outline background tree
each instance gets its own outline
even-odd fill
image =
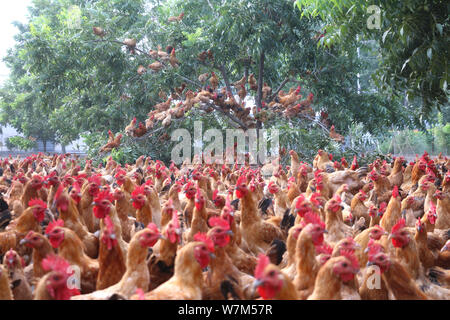
[[[364,46],[364,40],[374,40],[377,44],[377,49],[379,53],[379,66],[374,78],[381,89],[393,88],[395,94],[402,96],[406,93],[409,100],[415,104],[419,103],[422,107],[421,111],[424,118],[430,114],[433,107],[440,107],[448,103],[448,84],[449,80],[448,49],[449,45],[448,26],[448,1],[430,0],[407,0],[403,1],[389,0],[368,2],[359,0],[336,1],[296,0],[297,5],[301,12],[302,17],[320,17],[324,22],[325,37],[321,39],[320,43],[325,46],[334,46],[338,43],[343,44],[340,48],[346,49],[353,46]],[[380,24],[376,26],[378,20]]]
[[[345,49],[340,43],[325,48],[317,46],[322,40],[324,21],[319,17],[300,18],[300,13],[289,0],[275,1],[263,0],[251,1],[237,0],[147,1],[121,0],[115,1],[35,0],[30,10],[30,19],[28,24],[17,24],[20,32],[16,37],[17,42],[5,59],[12,70],[9,82],[1,91],[2,119],[17,128],[28,127],[35,123],[37,127],[46,127],[60,143],[67,143],[83,135],[90,148],[90,155],[98,157],[98,150],[107,138],[107,131],[121,132],[134,116],[142,122],[155,105],[163,101],[158,95],[161,90],[168,94],[183,83],[187,85],[186,90],[198,91],[201,87],[197,76],[213,71],[219,76],[220,88],[225,87],[236,95],[236,89],[229,84],[254,73],[258,84],[257,90],[251,91],[247,84],[247,106],[257,105],[262,108],[261,85],[266,82],[274,92],[302,86],[301,94],[305,97],[311,91],[315,97],[312,105],[317,117],[285,119],[269,112],[258,125],[267,128],[281,128],[282,136],[296,139],[286,140],[284,146],[302,150],[303,159],[310,159],[318,147],[336,151],[338,155],[364,152],[350,135],[358,132],[361,138],[368,131],[374,136],[386,134],[386,127],[409,127],[417,120],[411,112],[412,105],[403,105],[403,97],[396,97],[393,90],[379,91],[371,79],[358,78],[358,75],[373,73],[378,66],[375,62],[378,52],[370,44],[359,53],[355,45]],[[193,119],[204,119],[204,130],[213,126],[217,128],[243,127],[233,116],[217,109],[212,114],[197,105],[183,118],[173,122],[168,129],[156,124],[154,132],[140,139],[125,137],[120,149],[111,151],[113,156],[123,162],[131,161],[141,154],[148,154],[161,159],[168,159],[171,144],[168,139],[172,130],[182,127],[192,130]],[[149,55],[149,49],[156,50],[158,45],[164,49],[168,46],[174,47],[180,64],[178,68],[166,67],[159,72],[137,73],[139,66],[146,66],[155,61]],[[332,123],[341,134],[349,134],[343,148],[328,138],[328,128]],[[7,116],[9,110],[26,114],[27,104],[20,102],[24,93],[34,102],[28,105],[34,117],[12,119]],[[198,61],[198,54],[210,49],[215,60]],[[131,49],[122,43],[127,39],[136,39],[136,48]],[[93,27],[100,27],[105,31],[99,37],[93,33]],[[169,23],[169,17],[178,17],[183,12],[183,18]],[[43,125],[37,123],[36,118],[43,119]],[[323,122],[322,113],[328,120]]]

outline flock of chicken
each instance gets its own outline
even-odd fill
[[[195,92],[187,88],[187,84],[183,82],[180,87],[175,87],[170,94],[160,90],[159,97],[162,102],[156,104],[148,114],[148,118],[144,122],[140,122],[134,117],[124,130],[125,134],[132,137],[139,138],[150,132],[159,121],[163,127],[169,127],[174,119],[180,119],[194,107],[209,112],[216,110],[230,116],[241,128],[255,128],[258,120],[264,122],[275,114],[288,118],[303,116],[311,119],[315,117],[315,113],[311,106],[314,96],[311,92],[303,101],[300,93],[301,87],[292,88],[287,92],[279,90],[272,95],[272,88],[265,82],[261,87],[261,109],[256,106],[248,107],[246,99],[248,92],[246,87],[248,83],[248,90],[257,93],[258,89],[258,84],[254,74],[245,75],[239,80],[219,89],[220,80],[214,71],[198,75],[198,86],[202,88]],[[159,72],[169,65],[176,69],[180,63],[176,56],[176,49],[170,45],[164,50],[159,44],[156,50],[150,50],[146,55],[155,61],[147,66],[139,65],[137,69],[137,74],[142,75],[148,72]],[[120,146],[122,134],[115,136],[110,133],[108,142],[99,150],[106,153]],[[208,62],[214,63],[214,56],[211,50],[201,52],[198,56],[200,63],[211,68]],[[126,39],[121,42],[133,55],[136,51],[137,39]],[[330,129],[330,137],[339,142],[343,142],[344,138],[335,132],[334,125]],[[93,27],[94,34],[103,38],[106,33],[101,27]],[[176,17],[170,17],[169,22],[179,21],[184,17],[183,13]],[[328,124],[327,113],[321,112],[323,123]],[[169,140],[169,134],[163,134],[160,139]],[[121,99],[129,99],[130,97],[123,95]],[[233,86],[235,94],[231,92]]]
[[[0,256],[0,299],[21,299],[51,300],[74,299],[103,300],[126,299],[438,299],[450,299],[450,159],[440,156],[433,159],[426,153],[409,164],[400,156],[391,162],[377,160],[366,167],[359,167],[355,156],[350,166],[344,158],[334,162],[327,152],[319,150],[312,165],[300,162],[297,153],[291,149],[289,166],[267,164],[257,168],[248,165],[188,164],[166,166],[161,162],[142,156],[133,164],[122,167],[110,158],[104,166],[93,167],[92,160],[87,160],[83,169],[78,164],[80,160],[69,155],[34,155],[24,159],[8,157],[0,161]]]

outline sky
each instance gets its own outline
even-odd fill
[[[0,84],[4,82],[7,77],[9,73],[9,69],[8,69],[3,61],[3,57],[7,54],[7,50],[14,45],[14,35],[17,34],[18,30],[12,23],[14,21],[26,22],[26,20],[28,13],[27,7],[32,4],[32,0],[10,0],[6,1],[4,0],[0,0],[0,55],[1,59],[0,64]]]

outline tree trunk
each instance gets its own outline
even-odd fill
[[[262,89],[263,83],[264,65],[265,53],[263,49],[260,55],[260,57],[258,75],[258,86],[257,93],[256,108],[256,112],[255,117],[258,112],[258,109],[262,108]],[[257,119],[257,129],[261,129],[261,121]]]
[[[47,147],[47,141],[45,140],[41,141],[43,142],[43,152],[46,152],[47,150],[46,151]]]
[[[66,154],[64,153],[66,153],[66,148],[65,144],[61,144],[62,149],[62,153]]]

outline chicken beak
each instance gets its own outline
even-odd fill
[[[323,233],[328,233],[328,230],[325,229],[324,228]]]
[[[217,258],[215,257],[217,256],[213,253],[209,253],[209,256],[213,259]]]
[[[263,280],[257,279],[253,282],[252,286],[253,290],[253,291],[258,287],[262,285],[264,282]]]
[[[361,249],[361,245],[359,243],[355,243],[354,246],[355,249]]]
[[[166,238],[165,236],[160,234],[159,237],[159,238],[163,240],[167,240],[167,236]]]
[[[116,238],[116,236],[113,232],[110,236],[111,239],[115,240]]]
[[[369,247],[366,247],[364,251],[364,253],[368,253],[369,251]]]
[[[369,266],[375,265],[375,263],[370,261],[368,263],[367,261],[366,267],[370,267]]]
[[[231,236],[235,235],[233,234],[235,233],[231,230],[228,230],[226,233]]]
[[[22,245],[24,245],[28,243],[29,241],[27,239],[24,239],[20,240],[19,244]]]

